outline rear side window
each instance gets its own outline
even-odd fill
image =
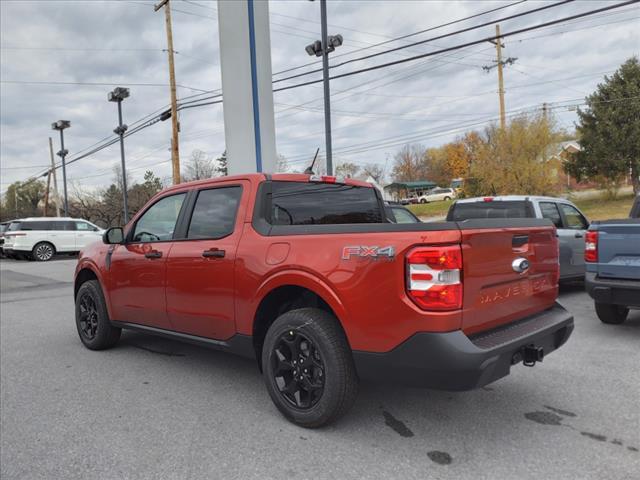
[[[189,239],[210,238],[214,239],[224,237],[233,233],[237,211],[242,192],[242,187],[238,186],[234,186],[199,191],[190,223],[187,236]]]
[[[23,230],[21,231],[42,231],[51,230],[53,222],[47,221],[25,221],[23,222],[14,222],[9,226],[9,231]]]
[[[556,203],[550,202],[540,202],[540,207],[541,213],[543,218],[551,220],[554,225],[558,228],[563,228],[561,216],[558,210]]]
[[[534,217],[532,210],[528,201],[512,201],[495,200],[491,201],[486,201],[456,203],[450,207],[447,217],[447,221],[462,221],[470,219],[499,218],[530,218]]]
[[[76,230],[76,226],[75,222],[71,221],[52,221],[51,224],[51,228],[52,230],[61,231],[74,231]]]
[[[371,223],[383,223],[380,204],[373,188],[321,183],[287,182],[273,182],[272,189],[270,218],[272,225],[348,224]]]

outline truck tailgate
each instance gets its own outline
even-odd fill
[[[597,273],[599,277],[606,278],[631,279],[640,279],[640,219],[625,219],[623,220],[610,220],[596,223],[598,235],[598,252]]]
[[[559,273],[558,256],[558,244],[555,229],[548,220],[526,219],[483,219],[460,222],[463,263],[464,294],[463,301],[462,329],[467,334],[472,334],[496,327],[552,307],[557,296],[557,282]]]

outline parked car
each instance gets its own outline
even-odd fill
[[[40,261],[49,261],[58,253],[76,253],[91,243],[101,238],[103,230],[89,221],[65,217],[34,217],[15,220],[11,222],[4,235],[6,240],[2,248],[8,257],[19,258],[30,258]]]
[[[637,196],[628,219],[600,221],[593,222],[586,234],[586,247],[585,251],[586,269],[585,283],[587,291],[594,300],[596,312],[601,322],[609,324],[620,324],[626,320],[630,308],[640,308],[640,196]]]
[[[8,222],[4,222],[0,223],[0,256],[4,256],[4,251],[3,247],[4,243],[4,234],[8,227],[11,222],[7,221]]]
[[[304,427],[317,427],[337,419],[354,404],[359,379],[391,380],[424,387],[455,390],[476,389],[507,375],[519,361],[531,366],[565,343],[573,330],[573,318],[556,300],[558,289],[557,237],[551,224],[535,219],[399,224],[388,223],[381,195],[370,183],[298,174],[252,174],[179,184],[158,193],[125,227],[106,230],[102,241],[85,248],[76,266],[74,292],[76,324],[81,343],[94,351],[115,346],[123,328],[189,341],[257,359],[270,397],[286,418]],[[529,237],[527,248],[514,252],[511,238]]]
[[[418,217],[413,214],[410,210],[402,206],[398,205],[387,205],[385,208],[387,214],[387,218],[390,222],[395,223],[420,223],[421,221]]]
[[[560,279],[564,281],[584,278],[585,269],[584,254],[585,243],[584,236],[589,225],[588,219],[573,203],[568,200],[560,198],[539,196],[514,196],[481,197],[458,200],[448,210],[447,221],[463,221],[469,219],[500,218],[530,218],[549,219],[556,226],[560,247]]]
[[[456,198],[456,193],[455,189],[451,188],[445,188],[437,187],[421,195],[417,198],[418,203],[426,203],[438,201],[449,201]]]

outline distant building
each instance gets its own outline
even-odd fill
[[[425,180],[421,181],[401,182],[395,182],[385,186],[384,189],[384,197],[388,200],[399,201],[403,199],[409,199],[413,197],[417,197],[421,195],[425,192],[437,186],[435,182]]]

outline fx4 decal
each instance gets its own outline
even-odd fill
[[[342,253],[342,260],[348,260],[353,257],[379,259],[380,258],[386,258],[390,260],[394,258],[395,254],[395,250],[393,246],[377,247],[379,246],[344,246]]]

